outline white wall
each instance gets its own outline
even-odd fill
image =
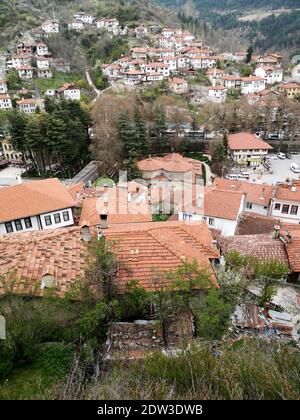
[[[218,218],[214,217],[204,216],[196,214],[193,214],[181,212],[179,214],[179,220],[182,221],[197,221],[204,220],[204,218],[206,218],[207,224],[210,228],[216,229],[221,231],[221,236],[234,236],[237,224],[237,220],[231,220]],[[209,219],[213,219],[213,225],[209,224]],[[189,215],[191,217],[185,217],[185,215]]]
[[[45,229],[45,230],[50,229],[55,229],[63,227],[72,226],[74,223],[72,211],[69,207],[69,209],[65,209],[56,211],[38,216],[33,216],[29,219],[31,219],[32,227],[27,229],[25,223],[24,219],[20,219],[22,224],[23,230],[17,231],[14,224],[12,220],[13,233],[19,232],[18,233],[36,230]],[[0,235],[4,235],[7,234],[5,223],[0,223]],[[52,224],[47,226],[45,222],[45,216],[51,216]],[[63,221],[63,211],[67,211],[69,215],[69,221]],[[61,223],[55,223],[54,215],[59,213],[61,218]],[[38,221],[38,217],[40,216],[41,228]]]
[[[285,222],[299,224],[300,222],[300,203],[294,202],[283,201],[274,199],[271,204],[270,211],[270,215],[279,219],[280,219]],[[282,205],[288,205],[290,206],[289,210],[289,214],[282,213]],[[291,206],[294,206],[298,206],[298,213],[295,215],[290,214],[291,210]],[[281,206],[280,210],[275,210],[275,204],[277,203],[281,204]]]
[[[263,205],[253,204],[252,202],[252,207],[251,209],[246,206],[245,211],[250,212],[256,213],[261,215],[268,216],[269,211],[269,207],[268,207],[265,209]]]

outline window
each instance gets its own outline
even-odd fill
[[[279,212],[281,208],[281,204],[277,203],[275,205],[275,210],[279,210]]]
[[[26,228],[27,229],[33,228],[32,227],[32,225],[31,218],[25,218],[24,220]]]
[[[12,233],[13,231],[13,227],[11,222],[7,222],[6,224],[5,222],[6,232],[8,233]]]
[[[283,205],[282,208],[282,213],[284,214],[288,214],[289,212],[289,210],[290,206],[288,205]]]
[[[246,207],[248,208],[246,209],[252,209],[252,203],[247,203]]]
[[[210,218],[209,219],[209,224],[210,226],[214,226],[214,219]]]
[[[61,217],[59,213],[55,214],[54,215],[54,219],[56,224],[61,223]]]
[[[15,227],[17,231],[19,231],[23,230],[23,228],[21,220],[16,220],[15,222],[14,220]]]
[[[45,218],[44,218],[46,226],[48,226],[52,225],[52,223],[51,216],[45,216]]]
[[[298,206],[293,205],[291,206],[291,210],[290,214],[293,215],[297,215],[298,211]]]
[[[70,220],[69,213],[68,211],[64,211],[63,214],[63,220],[65,221],[69,221]]]
[[[189,222],[192,218],[192,215],[188,214],[185,214],[184,212],[183,216],[183,220],[185,221],[189,220]]]

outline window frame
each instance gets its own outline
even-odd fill
[[[61,214],[59,213],[55,213],[54,216],[54,220],[55,224],[57,224],[61,223]],[[58,222],[57,220],[58,218]]]
[[[44,221],[46,226],[51,226],[53,224],[52,221],[51,215],[46,215],[48,216],[44,216]]]
[[[63,214],[63,221],[66,222],[70,221],[70,216],[68,211],[64,211]]]
[[[20,219],[18,219],[14,221],[14,225],[17,232],[23,231],[24,230],[23,227],[22,220]]]
[[[14,231],[12,222],[6,222],[5,225],[6,230],[7,234],[15,232]],[[8,228],[9,225],[9,230]]]
[[[24,219],[24,221],[26,229],[28,229],[32,228],[32,221],[30,217],[28,217]]]
[[[283,204],[282,207],[281,213],[284,214],[289,214],[290,210],[290,205],[286,204]],[[287,210],[288,211],[284,211],[285,207]]]

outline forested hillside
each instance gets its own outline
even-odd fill
[[[175,2],[168,0],[157,0],[162,4],[177,8],[178,14],[182,22],[186,27],[195,28],[201,31],[203,38],[213,39],[216,43],[222,38],[226,38],[236,40],[236,48],[240,47],[241,43],[247,44],[252,43],[257,51],[278,50],[283,52],[287,52],[292,55],[300,52],[300,0],[179,0]],[[231,48],[228,42],[227,48]],[[220,48],[225,47],[221,43]]]

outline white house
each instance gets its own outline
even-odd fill
[[[40,69],[48,69],[50,66],[50,60],[48,58],[42,57],[38,57],[36,60],[37,68]]]
[[[111,33],[115,33],[117,32],[120,25],[120,22],[115,18],[101,18],[103,19],[99,19],[96,21],[96,25],[97,29],[104,29]]]
[[[2,110],[11,109],[12,107],[12,103],[10,98],[8,94],[5,93],[5,94],[0,93],[0,109]]]
[[[0,94],[8,93],[6,92],[8,91],[7,82],[5,80],[0,80]]]
[[[221,86],[216,86],[212,87],[209,87],[208,94],[208,100],[209,100],[215,103],[221,103],[225,102],[227,95],[227,90],[225,87]]]
[[[245,196],[243,193],[223,190],[219,190],[214,188],[208,188],[204,187],[204,193],[199,195],[194,201],[196,205],[192,208],[188,209],[188,211],[179,211],[179,220],[192,221],[205,220],[210,228],[221,231],[221,236],[233,236],[235,233],[239,219],[239,215],[245,210]]]
[[[164,63],[158,62],[154,62],[146,64],[145,68],[145,72],[148,74],[157,72],[161,74],[166,78],[168,78],[170,75],[170,70],[168,65]]]
[[[292,70],[292,77],[294,82],[298,82],[299,84],[300,80],[300,64],[296,65]]]
[[[223,86],[229,90],[230,89],[240,89],[241,85],[241,79],[239,76],[231,75],[225,75],[220,77],[220,81]]]
[[[281,83],[283,80],[283,69],[278,67],[273,67],[261,66],[256,68],[255,73],[256,77],[264,78],[267,84],[271,85],[275,83]]]
[[[271,199],[270,216],[275,217],[286,223],[291,223],[300,224],[300,180],[294,180],[290,183],[280,184],[276,185],[274,193]]]
[[[274,186],[255,183],[232,180],[221,178],[216,178],[213,185],[218,189],[240,192],[245,194],[245,210],[252,213],[259,214],[264,216],[268,216],[270,207],[271,199],[274,190]]]
[[[47,79],[54,77],[53,76],[52,70],[48,68],[49,69],[39,69],[37,70],[37,74],[38,78],[42,78]]]
[[[78,31],[82,31],[84,28],[84,23],[80,20],[73,20],[69,22],[68,23],[68,29],[71,30]]]
[[[241,92],[243,95],[254,94],[252,93],[257,93],[264,90],[266,86],[266,82],[264,78],[255,76],[250,76],[248,77],[242,77],[241,80]]]
[[[83,13],[79,13],[73,16],[75,20],[85,24],[92,25],[95,19],[95,17],[89,13],[87,13],[81,12]]]
[[[21,66],[16,69],[18,72],[20,78],[23,79],[32,79],[33,77],[33,68],[30,66]]]
[[[45,56],[49,54],[48,46],[45,44],[41,42],[39,42],[36,46],[36,54],[39,56]]]
[[[217,62],[217,57],[213,56],[198,55],[198,56],[191,57],[190,62],[191,66],[194,70],[211,68],[215,66]]]
[[[41,26],[43,31],[47,34],[55,33],[59,33],[59,22],[56,20],[46,20]]]
[[[52,229],[70,226],[74,224],[72,209],[75,205],[74,201],[66,187],[56,178],[36,181],[9,187],[0,188],[0,199],[1,203],[0,210],[0,235],[18,232],[23,232],[37,230]]]
[[[42,108],[43,104],[41,100],[33,98],[29,98],[29,99],[22,98],[22,99],[16,102],[17,108],[21,111],[27,114],[31,114],[35,112],[38,107],[41,108]]]
[[[228,153],[230,158],[239,164],[250,167],[260,165],[267,156],[269,151],[273,149],[269,144],[259,139],[253,134],[241,132],[241,133],[232,134],[228,135]]]
[[[58,89],[58,94],[64,97],[64,99],[69,100],[77,100],[79,101],[81,97],[80,89],[75,87],[73,84],[65,83],[62,87]]]
[[[21,67],[24,66],[30,66],[32,58],[32,56],[28,54],[19,54],[17,55],[12,57],[12,67],[15,68]]]

